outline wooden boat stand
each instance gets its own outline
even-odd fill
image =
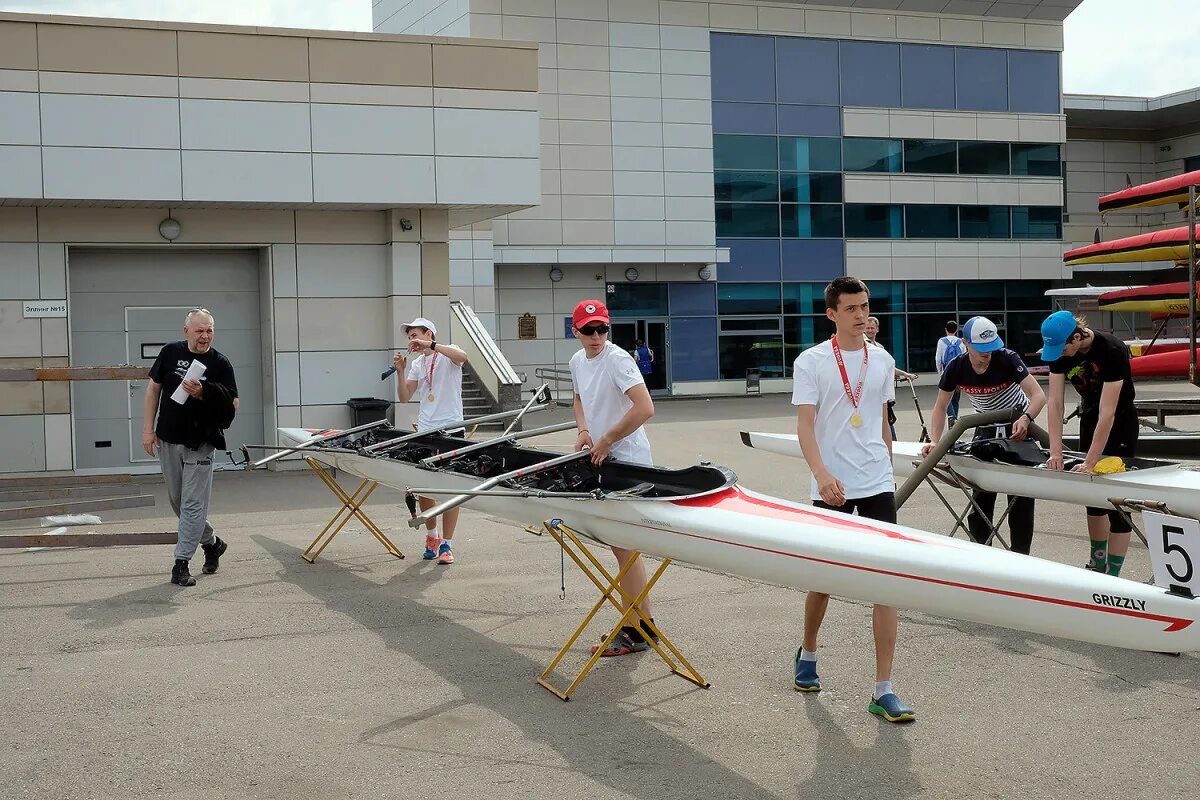
[[[310,467],[341,502],[341,506],[330,520],[302,554],[302,558],[310,563],[314,563],[316,559],[352,518],[357,519],[383,546],[388,553],[400,559],[405,559],[404,555],[364,511],[362,507],[373,492],[379,486],[378,482],[368,479],[363,479],[352,493],[347,494],[323,465],[312,457],[305,457],[305,462]]]
[[[646,637],[647,642],[667,665],[672,673],[702,688],[710,688],[709,684],[686,659],[660,628],[641,612],[639,606],[672,562],[665,558],[648,580],[646,586],[636,597],[632,597],[620,586],[620,582],[641,554],[635,551],[632,558],[613,576],[584,543],[579,534],[556,518],[543,523],[543,527],[602,594],[536,681],[540,685],[564,701],[569,701],[575,690],[598,662],[625,624],[636,626],[638,620],[657,634],[659,641]],[[606,602],[621,612],[621,616],[583,667],[565,689],[561,690],[551,683],[550,677],[570,649],[582,635]],[[541,531],[531,526],[528,530],[539,535]]]

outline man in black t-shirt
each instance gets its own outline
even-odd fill
[[[1086,452],[1083,463],[1073,467],[1073,471],[1092,473],[1103,457],[1116,456],[1123,460],[1135,457],[1138,434],[1138,419],[1135,407],[1129,350],[1123,342],[1112,335],[1091,330],[1083,320],[1064,310],[1049,316],[1042,324],[1043,346],[1042,358],[1050,368],[1049,426],[1051,454],[1046,466],[1061,471],[1064,467],[1062,434],[1066,381],[1070,381],[1080,396],[1080,449]],[[1088,507],[1087,512],[1090,547],[1089,569],[1118,576],[1128,548],[1132,526],[1127,516],[1120,510]]]
[[[963,326],[963,339],[967,351],[950,362],[942,372],[932,420],[932,443],[942,438],[947,416],[945,412],[955,392],[960,391],[969,398],[976,413],[1020,408],[1023,414],[1012,424],[976,429],[976,439],[1006,437],[1020,442],[1028,436],[1028,427],[1046,405],[1045,394],[1018,354],[1005,348],[994,323],[985,317],[973,317]],[[1029,555],[1034,529],[1034,499],[1025,497],[1014,497],[1008,517],[1012,550]],[[996,493],[978,491],[974,493],[975,504],[987,515],[986,519],[973,507],[968,519],[971,536],[978,543],[987,543],[994,512]],[[928,455],[935,445],[931,443],[922,448],[922,456]]]
[[[187,566],[199,545],[205,552],[204,574],[217,572],[220,557],[227,548],[227,543],[215,536],[207,514],[211,494],[214,450],[226,448],[223,433],[237,409],[237,390],[233,367],[229,360],[211,346],[214,334],[214,319],[209,311],[197,308],[187,314],[184,328],[185,340],[164,345],[150,370],[144,405],[143,446],[148,455],[154,456],[156,447],[171,505],[178,518],[178,536],[171,582],[183,586],[196,584]],[[194,361],[206,368],[195,380],[186,377]]]

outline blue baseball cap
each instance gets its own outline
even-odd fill
[[[1047,363],[1055,361],[1062,356],[1065,345],[1077,329],[1077,321],[1070,311],[1060,310],[1048,316],[1041,325],[1041,331],[1044,345],[1041,355],[1042,360]]]
[[[1003,341],[999,335],[996,325],[990,320],[981,316],[975,316],[968,320],[962,329],[963,339],[974,349],[980,352],[991,352],[1004,347]]]

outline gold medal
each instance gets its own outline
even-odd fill
[[[857,428],[861,427],[863,423],[863,418],[857,411],[850,416],[850,423],[852,427]]]
[[[429,393],[427,397],[427,401],[432,403],[435,399],[435,395],[433,393]]]

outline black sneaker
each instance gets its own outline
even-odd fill
[[[176,559],[171,575],[171,583],[174,584],[187,587],[196,585],[196,581],[191,575],[189,569],[189,561],[182,559]]]
[[[220,557],[227,551],[227,543],[218,537],[214,537],[214,543],[210,545],[201,545],[205,555],[204,563],[202,569],[203,574],[213,574],[218,570]]]

